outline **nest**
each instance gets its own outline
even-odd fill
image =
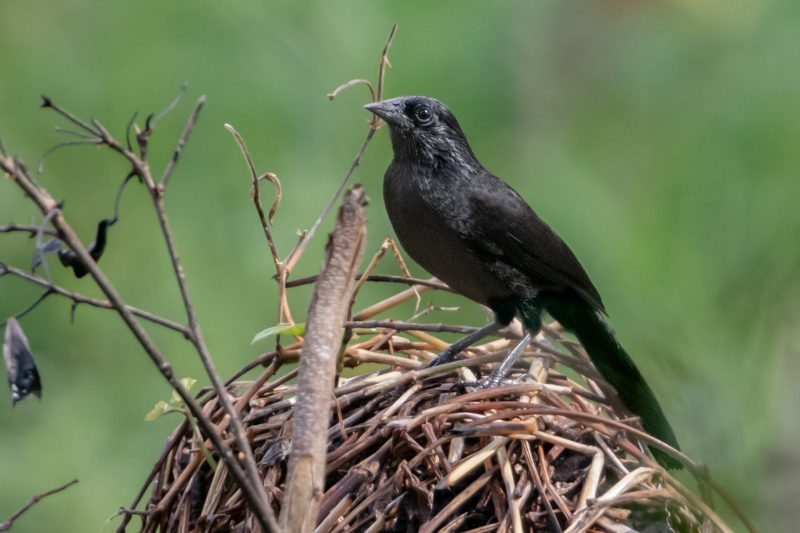
[[[559,352],[542,334],[513,371],[520,383],[475,392],[460,383],[487,374],[515,343],[505,338],[468,349],[470,358],[424,370],[424,363],[443,342],[427,333],[413,332],[414,340],[402,338],[394,328],[355,329],[370,339],[347,348],[344,363],[362,374],[340,380],[331,404],[325,493],[322,498],[316,532],[429,532],[604,531],[610,532],[651,531],[700,532],[708,521],[720,531],[730,531],[703,502],[646,456],[646,447],[636,441],[635,421],[624,419],[603,397],[595,382],[563,370],[559,363],[587,370],[580,347],[548,328],[549,335],[572,353]],[[152,494],[143,518],[143,530],[185,533],[261,531],[221,461],[213,468],[201,450],[190,426],[186,422],[174,431],[152,473]],[[266,368],[256,381],[231,381],[229,391],[240,408],[271,506],[280,513],[291,436],[295,386],[288,384],[297,371],[275,377],[281,364],[297,361],[300,342],[263,356],[237,375],[263,364]],[[212,390],[206,392],[205,409],[218,424],[224,419]]]

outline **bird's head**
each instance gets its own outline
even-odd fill
[[[475,166],[480,165],[472,152],[456,118],[446,106],[437,100],[421,96],[405,96],[366,105],[365,108],[384,120],[388,125],[396,159],[412,161],[416,163],[429,163],[433,165],[449,164]]]

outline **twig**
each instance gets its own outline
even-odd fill
[[[224,126],[232,133],[244,156],[250,172],[252,181],[251,195],[254,204],[271,253],[276,272],[275,278],[278,282],[279,304],[278,323],[282,324],[286,315],[292,323],[286,295],[286,279],[289,273],[285,268],[285,262],[281,260],[279,255],[269,226],[280,203],[281,197],[281,185],[276,175],[271,173],[267,173],[259,177],[245,142],[239,133],[229,124]],[[267,217],[264,212],[260,197],[260,188],[259,183],[263,180],[271,181],[276,188],[276,198]]]
[[[46,289],[36,300],[25,309],[17,314],[13,315],[13,318],[18,319],[24,316],[31,311],[50,295],[53,292],[49,289]],[[3,321],[5,322],[0,323],[0,328],[4,327],[8,321]],[[3,267],[0,263],[0,277],[3,273],[2,269]]]
[[[266,495],[240,418],[225,390],[224,384],[218,374],[202,335],[188,291],[186,280],[172,236],[163,200],[165,189],[153,180],[146,157],[148,139],[156,122],[151,123],[149,116],[145,130],[137,134],[141,156],[137,156],[129,150],[123,148],[97,120],[93,120],[93,124],[99,132],[99,136],[108,146],[124,155],[128,159],[136,173],[145,183],[153,200],[157,216],[168,251],[187,315],[190,338],[218,395],[220,403],[229,417],[236,443],[244,457],[244,472],[248,481],[246,485],[241,487],[247,494],[251,504],[255,505],[261,526],[271,532],[277,527],[272,511],[266,504]],[[241,471],[238,463],[234,466],[228,465],[234,476]],[[187,137],[196,121],[196,116],[184,132]],[[204,100],[202,96],[196,110],[198,114]],[[109,298],[113,304],[115,299]],[[172,105],[164,111],[171,109]]]
[[[370,124],[370,129],[362,146],[351,165],[347,173],[327,205],[305,237],[285,261],[287,271],[290,272],[296,264],[309,242],[313,237],[320,225],[328,215],[346,186],[355,169],[359,164],[362,157],[373,136],[381,124],[380,119],[375,116]],[[379,75],[377,97],[377,102],[383,99],[383,90],[385,67],[388,63],[387,54],[398,24],[394,24],[391,30],[385,46],[382,53],[379,68]]]
[[[41,500],[46,497],[64,490],[74,484],[78,483],[78,479],[75,479],[59,487],[40,494],[34,495],[28,503],[3,523],[0,523],[0,531],[6,531],[10,530],[15,520],[16,520],[29,509]]]
[[[258,473],[252,451],[239,415],[226,392],[224,384],[217,371],[201,332],[189,294],[185,276],[175,245],[167,217],[163,198],[164,188],[156,185],[149,172],[149,166],[140,161],[140,166],[145,173],[145,182],[150,190],[155,206],[157,215],[179,287],[186,312],[191,333],[191,340],[197,351],[203,365],[218,395],[219,401],[229,418],[235,440],[240,452],[244,455],[244,472],[248,480],[248,487],[257,494],[262,508],[263,518],[269,520],[273,514],[267,505],[262,481]],[[277,524],[270,524],[266,528],[271,531]],[[145,146],[141,140],[139,146]],[[234,468],[229,465],[233,473]],[[263,512],[269,509],[269,513]]]
[[[133,510],[137,506],[155,478],[164,465],[170,452],[181,440],[189,425],[187,417],[173,432],[170,438],[164,448],[160,457],[153,467],[130,506],[129,510]],[[126,508],[120,508],[121,512],[114,516],[121,514],[123,517],[115,533],[124,533],[126,527],[133,513],[124,512]]]
[[[189,84],[184,83],[181,87],[176,97],[170,105],[166,108],[157,116],[150,123],[150,128],[153,129],[160,120],[171,111],[176,107],[187,88]],[[201,102],[205,98],[201,97]],[[199,105],[202,106],[202,104]]]
[[[252,180],[252,185],[251,194],[274,261],[276,268],[276,275],[280,277],[281,273],[282,263],[278,253],[269,226],[273,223],[273,218],[280,204],[282,194],[280,181],[278,180],[277,176],[271,173],[266,173],[261,176],[257,175],[254,164],[247,148],[246,144],[240,134],[229,123],[224,126],[232,133],[244,156],[250,172]],[[271,207],[268,218],[265,216],[260,198],[260,190],[259,183],[263,180],[270,181],[276,188],[276,198]]]
[[[375,268],[386,252],[390,247],[394,255],[406,278],[411,278],[411,274],[408,270],[400,252],[392,237],[386,237],[380,248],[368,265],[355,287],[352,294],[350,307],[348,313],[348,317],[352,317],[352,308],[356,301],[357,296],[360,290],[367,281],[369,276]],[[418,292],[415,291],[417,299],[417,304],[415,310],[415,315],[411,320],[417,319],[417,312],[421,303],[421,298]]]
[[[54,128],[56,133],[62,133],[82,138],[83,139],[94,139],[95,137],[71,130],[65,129],[57,126]]]
[[[433,280],[426,280],[415,278],[409,278],[401,276],[379,275],[369,274],[366,280],[370,282],[383,282],[396,283],[408,285],[417,285],[429,287],[435,289],[450,292],[454,292],[448,286],[440,282]],[[314,275],[303,278],[287,281],[286,288],[292,288],[314,283],[318,280],[318,275]],[[363,279],[363,272],[356,275],[357,280]]]
[[[119,218],[119,210],[121,199],[122,194],[126,186],[129,181],[135,174],[131,169],[125,177],[118,190],[117,195],[115,199],[115,205],[113,222],[115,223]]]
[[[326,96],[332,101],[341,91],[357,84],[366,84],[370,92],[371,96],[373,102],[377,101],[376,98],[376,94],[372,85],[368,80],[364,79],[354,79],[338,87],[331,93]]]
[[[4,226],[0,226],[0,233],[23,232],[30,233],[30,237],[34,237],[40,230],[40,228],[36,226],[20,225],[13,223]],[[52,236],[57,236],[57,232],[52,229],[43,228],[41,233]]]
[[[59,286],[52,284],[45,279],[34,275],[11,266],[0,263],[0,276],[7,274],[14,275],[47,288],[46,294],[55,294],[72,300],[74,304],[86,304],[95,307],[106,309],[115,309],[115,306],[110,302],[106,300],[100,300],[88,297],[65,289]],[[190,339],[191,333],[187,327],[148,312],[129,306],[125,306],[131,313],[144,319],[176,331]]]
[[[315,234],[318,228],[327,216],[345,188],[356,167],[357,167],[368,145],[377,129],[371,128],[361,148],[346,175],[335,192],[333,196],[320,215],[299,245],[295,249],[291,255],[285,261],[287,271],[290,272],[300,258],[308,244]]]
[[[138,115],[138,111],[136,111],[131,118],[128,123],[126,127],[125,137],[127,149],[132,152],[132,148],[130,140],[130,132]]]
[[[103,140],[96,138],[89,138],[89,139],[70,141],[62,143],[57,144],[46,151],[43,155],[40,161],[38,168],[39,173],[43,172],[44,161],[48,155],[61,148],[72,146],[92,144],[96,145],[103,144]]]
[[[397,28],[396,22],[392,27],[390,33],[381,55],[381,60],[379,68],[377,97],[377,101],[383,100],[383,96],[385,72],[385,66],[391,66],[388,59],[388,51]],[[380,126],[380,121],[379,117],[373,117],[376,121],[376,128]]]
[[[279,532],[272,510],[267,503],[260,477],[256,485],[239,464],[239,460],[217,431],[215,426],[176,376],[172,367],[164,358],[130,310],[122,300],[114,287],[90,256],[80,240],[64,218],[54,199],[34,182],[24,167],[16,161],[3,157],[0,161],[0,167],[32,200],[44,215],[52,214],[52,224],[68,247],[74,251],[113,306],[120,314],[148,355],[186,404],[225,461],[264,530],[270,533]],[[252,467],[247,469],[257,474],[251,448],[242,430],[234,432],[245,458],[245,464]],[[230,418],[235,422],[239,420],[238,430],[242,425],[228,397],[218,375],[217,380],[211,379],[224,406],[227,402],[226,410],[234,415]],[[210,362],[207,352],[199,348],[204,346],[196,322],[190,322],[193,341],[205,362]],[[147,166],[133,154],[127,151],[139,167],[136,171],[141,171],[147,184],[153,183]],[[157,209],[160,213],[159,218],[170,243],[171,239],[163,210],[163,202],[157,200]],[[110,147],[112,142],[118,147],[118,151],[127,152],[103,129],[101,136]],[[170,246],[174,263],[182,279],[182,273],[174,251],[174,247]],[[216,375],[212,362],[208,372]],[[46,100],[48,107],[54,107],[51,101]],[[193,312],[190,305],[188,310],[193,318]]]
[[[189,119],[181,137],[165,170],[159,185],[160,187],[165,188],[168,180],[180,156],[182,151],[192,132],[205,101],[204,94],[199,100]],[[180,97],[180,93],[178,97],[172,105],[174,106]],[[162,113],[162,115],[170,109],[169,108]],[[183,88],[185,91],[186,84]],[[156,121],[161,117],[159,116]]]
[[[424,286],[412,285],[411,287],[384,300],[366,308],[353,315],[353,320],[366,320],[417,296],[421,293],[430,290],[430,287]]]
[[[390,244],[393,244],[391,237],[386,237],[379,250],[374,256],[363,273],[363,275],[358,278],[358,282],[354,287],[349,308],[349,315],[352,316],[352,307],[355,303],[358,294],[360,290],[366,282],[369,276],[377,265],[382,257],[383,257]],[[364,275],[368,276],[365,279]],[[407,277],[411,277],[409,274]]]
[[[101,134],[86,123],[77,117],[65,110],[54,104],[51,99],[43,95],[42,96],[41,108],[51,108],[59,114],[60,114],[81,128],[89,132],[94,137],[101,137]]]
[[[707,473],[706,478],[711,487],[720,495],[720,497],[724,500],[728,506],[747,528],[750,533],[758,533],[758,532],[755,526],[747,517],[735,501],[719,483],[709,475]]]
[[[538,444],[538,452],[540,472],[540,478],[543,482],[545,491],[542,496],[547,499],[547,492],[551,493],[557,505],[568,522],[572,520],[572,514],[560,494],[553,487],[548,474],[548,466],[541,443]]]
[[[399,331],[413,330],[417,331],[434,332],[443,332],[461,334],[469,334],[478,330],[479,328],[464,326],[454,326],[442,324],[426,324],[386,321],[349,321],[344,323],[344,327],[353,328],[362,328],[366,329],[381,328],[393,329]]]
[[[532,455],[529,442],[523,439],[522,444],[522,448],[531,477],[533,479],[545,507],[554,529],[558,533],[562,533],[562,530],[550,502],[545,488],[543,484]]]

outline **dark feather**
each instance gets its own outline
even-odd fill
[[[521,272],[539,288],[563,289],[569,287],[576,289],[598,310],[605,311],[600,295],[576,257],[564,241],[543,221],[514,189],[491,173],[484,171],[473,179],[483,187],[477,190],[470,188],[470,212],[481,213],[481,217],[470,217],[463,235],[477,249],[483,249],[487,255],[495,255],[497,260]]]

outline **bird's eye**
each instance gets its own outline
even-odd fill
[[[432,111],[427,107],[420,107],[415,112],[417,120],[422,124],[428,123],[432,118]]]

